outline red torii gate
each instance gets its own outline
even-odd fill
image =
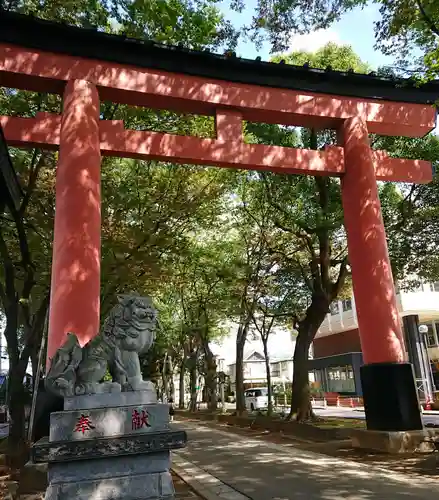
[[[411,364],[407,363],[376,182],[382,180],[423,183],[432,180],[431,164],[424,161],[391,158],[383,151],[375,151],[370,148],[368,133],[416,137],[425,135],[435,127],[436,113],[431,103],[437,93],[436,88],[401,88],[372,76],[310,71],[303,77],[298,68],[283,68],[288,77],[279,76],[279,65],[255,62],[250,72],[248,62],[145,44],[97,32],[59,25],[15,14],[2,13],[0,21],[0,82],[2,86],[64,95],[62,115],[39,113],[33,118],[0,117],[8,145],[59,150],[56,184],[56,206],[48,346],[48,359],[52,357],[70,331],[75,332],[83,345],[97,333],[99,328],[101,220],[100,168],[102,155],[161,160],[233,168],[258,169],[291,174],[328,175],[340,177],[349,254],[364,362],[362,380],[368,427],[380,430],[409,430],[422,428]],[[216,139],[205,139],[146,131],[125,130],[123,121],[100,120],[100,101],[105,101],[216,116]],[[339,130],[340,146],[332,146],[320,151],[243,143],[242,120]],[[294,76],[300,75],[314,91],[294,89]],[[203,64],[218,67],[207,76]],[[161,55],[166,59],[165,70],[159,68]],[[171,59],[176,70],[168,70]],[[365,91],[372,86],[373,97]]]

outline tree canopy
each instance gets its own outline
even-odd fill
[[[335,21],[340,19],[342,15],[356,7],[364,8],[371,4],[379,7],[380,19],[375,24],[376,47],[385,54],[395,56],[397,63],[395,67],[400,74],[414,73],[430,79],[439,77],[439,3],[435,0],[285,0],[274,1],[258,0],[255,14],[249,28],[255,38],[262,33],[267,36],[273,52],[286,51],[292,34],[310,32],[320,28],[327,28]],[[239,2],[240,8],[244,8],[244,2]]]

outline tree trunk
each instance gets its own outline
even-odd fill
[[[217,369],[216,362],[215,358],[208,345],[207,345],[205,349],[205,361],[206,369],[205,384],[207,391],[207,404],[210,411],[217,411]]]
[[[292,397],[290,413],[288,419],[295,417],[297,421],[302,422],[314,418],[311,405],[310,398],[308,364],[309,348],[314,339],[317,332],[327,313],[329,307],[325,299],[314,298],[307,311],[306,317],[299,322],[298,335],[297,334],[293,360],[294,364],[293,370]]]
[[[300,328],[296,340],[295,349],[293,358],[294,366],[292,389],[292,397],[290,413],[288,419],[295,417],[297,421],[306,421],[312,417],[312,412],[309,395],[308,355],[310,344],[308,339],[307,330]]]
[[[9,353],[9,361],[8,384],[7,389],[8,391],[7,402],[9,413],[10,421],[8,443],[8,457],[12,466],[20,466],[24,464],[23,460],[26,460],[26,451],[27,449],[25,435],[25,406],[29,401],[29,396],[26,391],[23,382],[29,358],[29,352],[26,356],[25,352],[20,358],[17,354],[11,356],[12,353],[10,348]],[[10,338],[14,333],[9,332],[5,333]],[[15,327],[13,325],[7,325],[7,329]]]
[[[9,367],[7,385],[7,398],[6,402],[8,409],[10,419],[7,456],[11,463],[11,465],[20,466],[23,452],[26,448],[25,439],[25,414],[26,394],[23,382],[29,357],[29,349],[27,349],[28,354],[20,358],[18,346],[18,303],[14,300],[10,300],[5,311],[6,319],[6,327],[4,333],[7,341],[7,345],[9,361]]]
[[[13,452],[17,448],[21,447],[25,440],[24,426],[25,422],[25,405],[27,402],[26,393],[24,388],[23,381],[25,374],[25,369],[22,368],[22,363],[11,363],[8,375],[8,403],[10,419],[9,439]]]
[[[43,338],[47,324],[48,318],[47,314],[49,305],[50,293],[49,290],[42,300],[37,310],[32,314],[28,303],[22,304],[22,310],[27,318],[30,320],[27,326],[26,336],[30,354],[30,359],[32,367],[33,382],[36,383],[36,376],[38,369],[39,356]]]
[[[264,356],[265,358],[266,375],[267,383],[268,397],[267,416],[271,416],[273,411],[272,396],[272,387],[271,378],[270,361],[268,351],[268,337],[261,336],[263,345]]]
[[[180,410],[185,408],[185,377],[186,365],[185,360],[184,358],[181,362],[180,366],[179,381],[179,402],[178,406]]]
[[[168,366],[167,377],[168,375],[169,393],[171,399],[172,397],[172,400],[175,404],[175,394],[174,373],[174,365],[172,356],[168,356]]]
[[[169,355],[165,354],[165,358],[163,362],[161,373],[162,383],[162,396],[168,400],[169,398],[169,392],[168,377],[167,373],[168,365],[167,360]]]
[[[196,361],[190,368],[190,411],[195,412],[197,409],[197,370]]]
[[[248,320],[244,323],[239,325],[237,334],[236,347],[235,381],[236,410],[238,415],[244,413],[246,409],[245,405],[244,390],[244,365],[243,361],[244,355],[244,350],[249,324]]]

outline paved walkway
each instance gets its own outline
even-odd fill
[[[437,500],[439,496],[439,480],[409,476],[360,463],[300,450],[296,448],[262,441],[211,428],[195,422],[180,422],[173,425],[188,432],[188,447],[176,453],[179,468],[190,470],[192,464],[196,466],[193,470],[204,471],[220,480],[242,494],[253,500],[381,500],[386,498],[394,500]]]

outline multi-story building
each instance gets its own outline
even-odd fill
[[[336,301],[331,305],[330,312],[322,324],[313,343],[314,359],[310,360],[309,366],[322,390],[328,392],[335,392],[346,395],[361,395],[360,367],[363,363],[354,296],[348,299]],[[405,338],[408,358],[413,364],[421,398],[439,388],[439,282],[437,283],[422,283],[416,290],[407,291],[397,288],[397,303]],[[426,335],[419,331],[419,325],[425,325]]]

